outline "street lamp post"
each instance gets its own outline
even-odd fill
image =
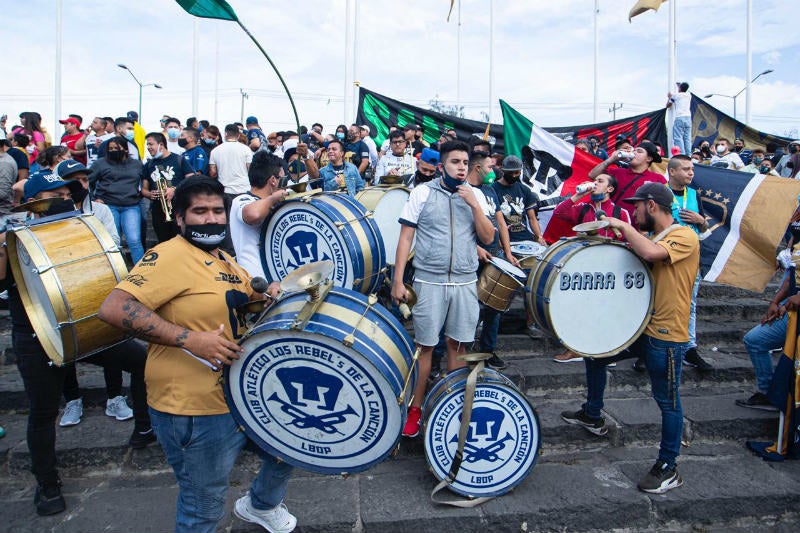
[[[144,87],[152,86],[157,89],[162,89],[163,87],[156,83],[152,83],[142,84],[129,68],[124,64],[117,64],[118,67],[128,71],[128,72],[139,86],[139,104],[138,109],[139,121],[140,125],[142,121],[142,93]]]
[[[714,96],[717,96],[729,98],[733,100],[734,115],[734,119],[737,119],[737,111],[736,100],[747,88],[747,84],[745,87],[733,96],[717,93],[710,93],[704,96],[706,98],[710,98]],[[750,83],[755,82],[758,78],[762,76],[773,72],[773,69],[767,69],[759,74],[754,78],[752,79]]]

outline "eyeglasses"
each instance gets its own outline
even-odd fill
[[[404,140],[393,140],[395,141],[391,141],[392,146],[393,145],[397,145],[404,144],[407,142]]]

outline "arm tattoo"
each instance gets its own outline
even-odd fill
[[[156,341],[159,337],[155,334],[156,326],[152,324],[144,324],[136,325],[134,321],[147,321],[154,313],[134,298],[130,296],[123,305],[122,309],[125,314],[122,320],[122,327],[129,333],[135,337],[150,342]]]
[[[183,328],[181,332],[175,337],[176,346],[183,348],[186,341],[189,335],[189,331],[187,328]]]

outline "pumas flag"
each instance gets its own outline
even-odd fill
[[[528,172],[532,173],[530,184],[540,201],[540,208],[551,208],[564,199],[574,194],[577,185],[588,180],[588,172],[602,161],[579,149],[535,124],[510,106],[506,101],[500,100],[504,124],[504,138],[507,155],[520,155]],[[558,219],[551,219],[544,236],[548,243],[555,236],[571,234],[571,229]]]
[[[800,190],[800,180],[790,180],[785,178],[710,167],[703,165],[694,165],[695,172],[691,187],[696,189],[710,227],[710,235],[701,242],[701,271],[704,280],[738,287],[762,293],[775,273],[775,260],[776,250],[785,232],[792,215],[797,207]]]

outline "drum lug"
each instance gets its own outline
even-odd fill
[[[296,330],[303,330],[333,287],[332,281],[326,279],[324,282],[308,289],[309,297],[303,307],[298,314],[291,325],[291,329]]]

